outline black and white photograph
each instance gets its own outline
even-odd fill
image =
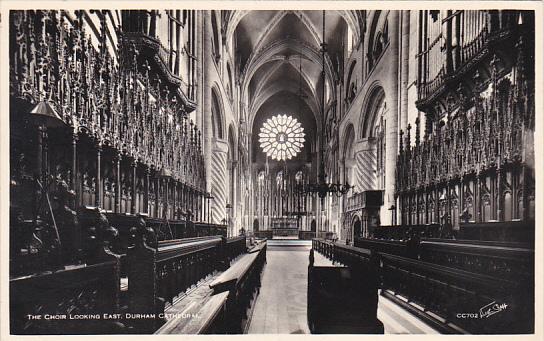
[[[38,9],[13,1],[2,6],[2,213],[2,337],[25,335],[127,335],[268,334],[363,334],[384,335],[419,334],[536,335],[542,332],[542,293],[537,290],[542,276],[542,229],[534,229],[542,217],[537,204],[536,176],[542,169],[541,121],[542,69],[537,60],[542,55],[542,4],[481,2],[477,8],[445,1],[410,4],[378,2],[337,6],[331,1],[300,9],[291,2],[227,4],[199,8],[195,2],[118,2],[40,3]]]

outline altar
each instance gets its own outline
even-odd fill
[[[298,237],[298,233],[297,220],[296,218],[284,217],[276,217],[272,218],[271,222],[273,234],[273,237]]]

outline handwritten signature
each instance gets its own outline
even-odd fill
[[[480,308],[479,313],[480,318],[487,318],[506,309],[509,306],[505,303],[500,304],[495,301],[492,302]]]

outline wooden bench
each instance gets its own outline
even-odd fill
[[[247,249],[246,242],[246,237],[244,236],[240,236],[236,237],[228,238],[227,243],[227,256],[229,263],[239,255],[245,253]]]
[[[235,334],[243,333],[247,325],[248,318],[247,311],[251,304],[254,293],[259,291],[261,283],[261,274],[266,262],[266,243],[262,243],[252,252],[240,257],[232,266],[213,281],[210,286],[215,294],[223,292],[229,292],[226,308],[227,310],[225,324],[226,327],[225,332]]]
[[[522,282],[488,274],[476,273],[450,267],[392,255],[381,254],[383,285],[382,294],[421,318],[443,333],[470,333],[474,334],[519,333],[532,333],[534,320],[534,297],[533,292],[534,288]],[[495,304],[499,305],[506,304],[505,309],[487,318],[479,316],[488,304]],[[469,313],[478,318],[465,318],[459,313]]]
[[[409,252],[408,242],[404,240],[403,241],[397,240],[386,240],[363,238],[356,238],[354,241],[354,246],[361,248],[372,250],[376,252],[380,252],[402,256],[408,256]]]
[[[501,241],[513,241],[529,243],[534,243],[535,237],[535,220],[529,221],[520,221],[498,222],[463,223],[460,224],[459,237],[461,239],[486,240]]]
[[[381,279],[382,294],[422,319],[443,333],[462,333],[485,334],[509,333],[519,334],[532,333],[534,329],[534,250],[518,243],[465,241],[431,239],[422,241],[419,246],[420,258],[412,258],[380,252],[374,252],[375,260],[370,262],[373,254],[361,248],[333,244],[320,240],[313,240],[314,249],[325,255],[330,259],[353,267],[358,266],[364,271],[371,263],[380,264],[375,278]],[[499,311],[488,318],[480,316],[490,309],[497,309],[502,306]],[[470,318],[458,314],[472,314]]]
[[[335,245],[335,261],[344,263],[343,265],[337,264],[314,264],[314,248],[310,252],[310,260],[308,270],[308,323],[310,330],[314,335],[323,333],[330,334],[384,334],[383,324],[377,319],[378,287],[379,283],[377,265],[371,256],[371,251],[340,245]]]
[[[174,313],[163,326],[156,331],[155,334],[217,334],[222,332],[225,328],[224,324],[226,309],[226,305],[229,292],[223,292],[212,296],[202,305],[192,305],[187,309],[180,313]]]
[[[103,320],[103,314],[112,314],[119,313],[118,296],[119,298],[118,260],[112,257],[112,259],[101,263],[71,267],[58,271],[15,278],[10,279],[10,330],[12,334],[22,335],[65,334],[112,334],[123,333],[124,326],[119,319]],[[85,319],[74,319],[70,317],[89,316]],[[28,315],[37,316],[29,319]]]
[[[500,242],[468,240],[451,240],[430,239],[426,240],[422,240],[419,246],[419,250],[420,260],[432,263],[460,269],[476,273],[487,274],[500,278],[510,279],[518,281],[533,282],[534,256],[534,249],[529,245],[522,243]]]

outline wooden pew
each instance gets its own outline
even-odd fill
[[[206,303],[201,306],[195,305],[192,306],[181,315],[173,317],[153,334],[216,334],[223,333],[225,329],[224,323],[226,316],[226,305],[229,292],[223,292],[212,296]]]
[[[317,334],[325,333],[330,334],[384,334],[383,323],[377,319],[378,287],[378,265],[375,257],[373,257],[370,251],[343,245],[334,245],[334,254],[331,258],[335,262],[339,262],[343,265],[323,266],[314,266],[313,249],[311,250],[308,271],[308,324],[312,333]],[[316,245],[328,247],[324,241],[317,241]]]
[[[423,239],[419,246],[419,259],[423,261],[455,268],[471,272],[491,275],[492,276],[519,281],[533,282],[533,278],[531,275],[534,271],[534,250],[531,246],[524,243],[486,241],[486,242],[471,240],[457,240]]]
[[[535,220],[530,221],[520,221],[498,222],[463,223],[460,224],[459,239],[485,240],[500,241],[534,243],[535,237]]]
[[[151,333],[158,329],[165,321],[158,316],[163,313],[166,301],[172,303],[173,298],[197,283],[202,278],[216,270],[223,268],[226,261],[225,239],[218,237],[206,237],[158,242],[156,249],[151,247],[147,243],[145,227],[140,226],[134,247],[129,249],[128,256],[129,269],[128,273],[129,285],[129,313],[134,314],[147,314],[154,318],[143,318],[133,320],[136,331],[142,333]]]
[[[400,256],[408,256],[409,252],[409,244],[407,241],[391,240],[386,240],[363,238],[356,238],[354,241],[354,246],[371,250],[378,252],[392,254]]]
[[[109,226],[108,221],[102,212],[97,209],[84,210],[81,223],[87,235],[84,246],[85,263],[77,265],[68,265],[51,270],[10,278],[10,329],[12,334],[24,335],[33,334],[113,334],[127,332],[119,316],[120,311],[119,300],[119,278],[120,256],[110,251],[110,246],[117,236],[117,231]]]
[[[250,306],[255,292],[258,292],[261,284],[261,274],[266,262],[266,243],[260,243],[257,247],[253,248],[251,253],[245,255],[238,259],[232,266],[213,281],[210,285],[215,295],[224,292],[229,292],[226,307],[225,334],[239,334],[244,332],[247,326],[248,318],[247,311]]]
[[[10,280],[10,315],[11,333],[19,335],[62,334],[105,334],[122,333],[124,328],[118,319],[104,319],[103,314],[114,314],[119,313],[118,298],[119,293],[118,270],[117,261],[113,260],[100,263],[62,270],[54,272],[16,278]]]
[[[534,299],[533,293],[534,287],[527,286],[522,282],[491,275],[471,272],[449,267],[393,255],[381,254],[383,285],[382,294],[426,321],[442,332],[447,333],[495,334],[506,333],[510,334],[525,333],[531,333],[533,329],[534,315],[533,309]],[[487,319],[485,313],[489,309],[498,311]]]
[[[182,316],[175,316],[171,318],[160,328],[154,334],[220,334],[228,332],[230,327],[228,324],[233,320],[227,315],[232,314],[232,309],[227,309],[228,300],[231,290],[219,291],[225,288],[211,288],[220,285],[215,281],[211,283],[210,288],[215,292],[219,292],[196,303],[183,310]],[[266,246],[266,242],[263,241],[254,245],[248,252],[257,254],[263,250]],[[246,265],[248,260],[255,258],[253,257],[247,258],[243,256],[232,265],[233,270],[231,272],[241,268],[237,263],[241,261]],[[220,281],[230,274],[217,278]]]
[[[412,258],[380,252],[375,253],[380,262],[379,275],[382,281],[382,294],[418,316],[444,333],[496,334],[501,333],[531,333],[534,329],[534,250],[526,244],[504,242],[427,239],[422,241],[418,247],[418,257]],[[329,259],[346,264],[367,262],[365,254],[352,247],[337,245],[330,245],[326,241],[314,239],[313,243],[314,249],[326,255]]]
[[[414,224],[410,225],[381,225],[373,229],[371,239],[394,240],[403,240],[405,241],[409,239],[411,235],[417,234],[421,238],[435,238],[439,237],[440,232],[440,228],[439,224]]]
[[[246,237],[244,236],[237,236],[239,237],[234,237],[227,239],[227,256],[229,263],[239,255],[245,253],[247,248],[246,245]]]

